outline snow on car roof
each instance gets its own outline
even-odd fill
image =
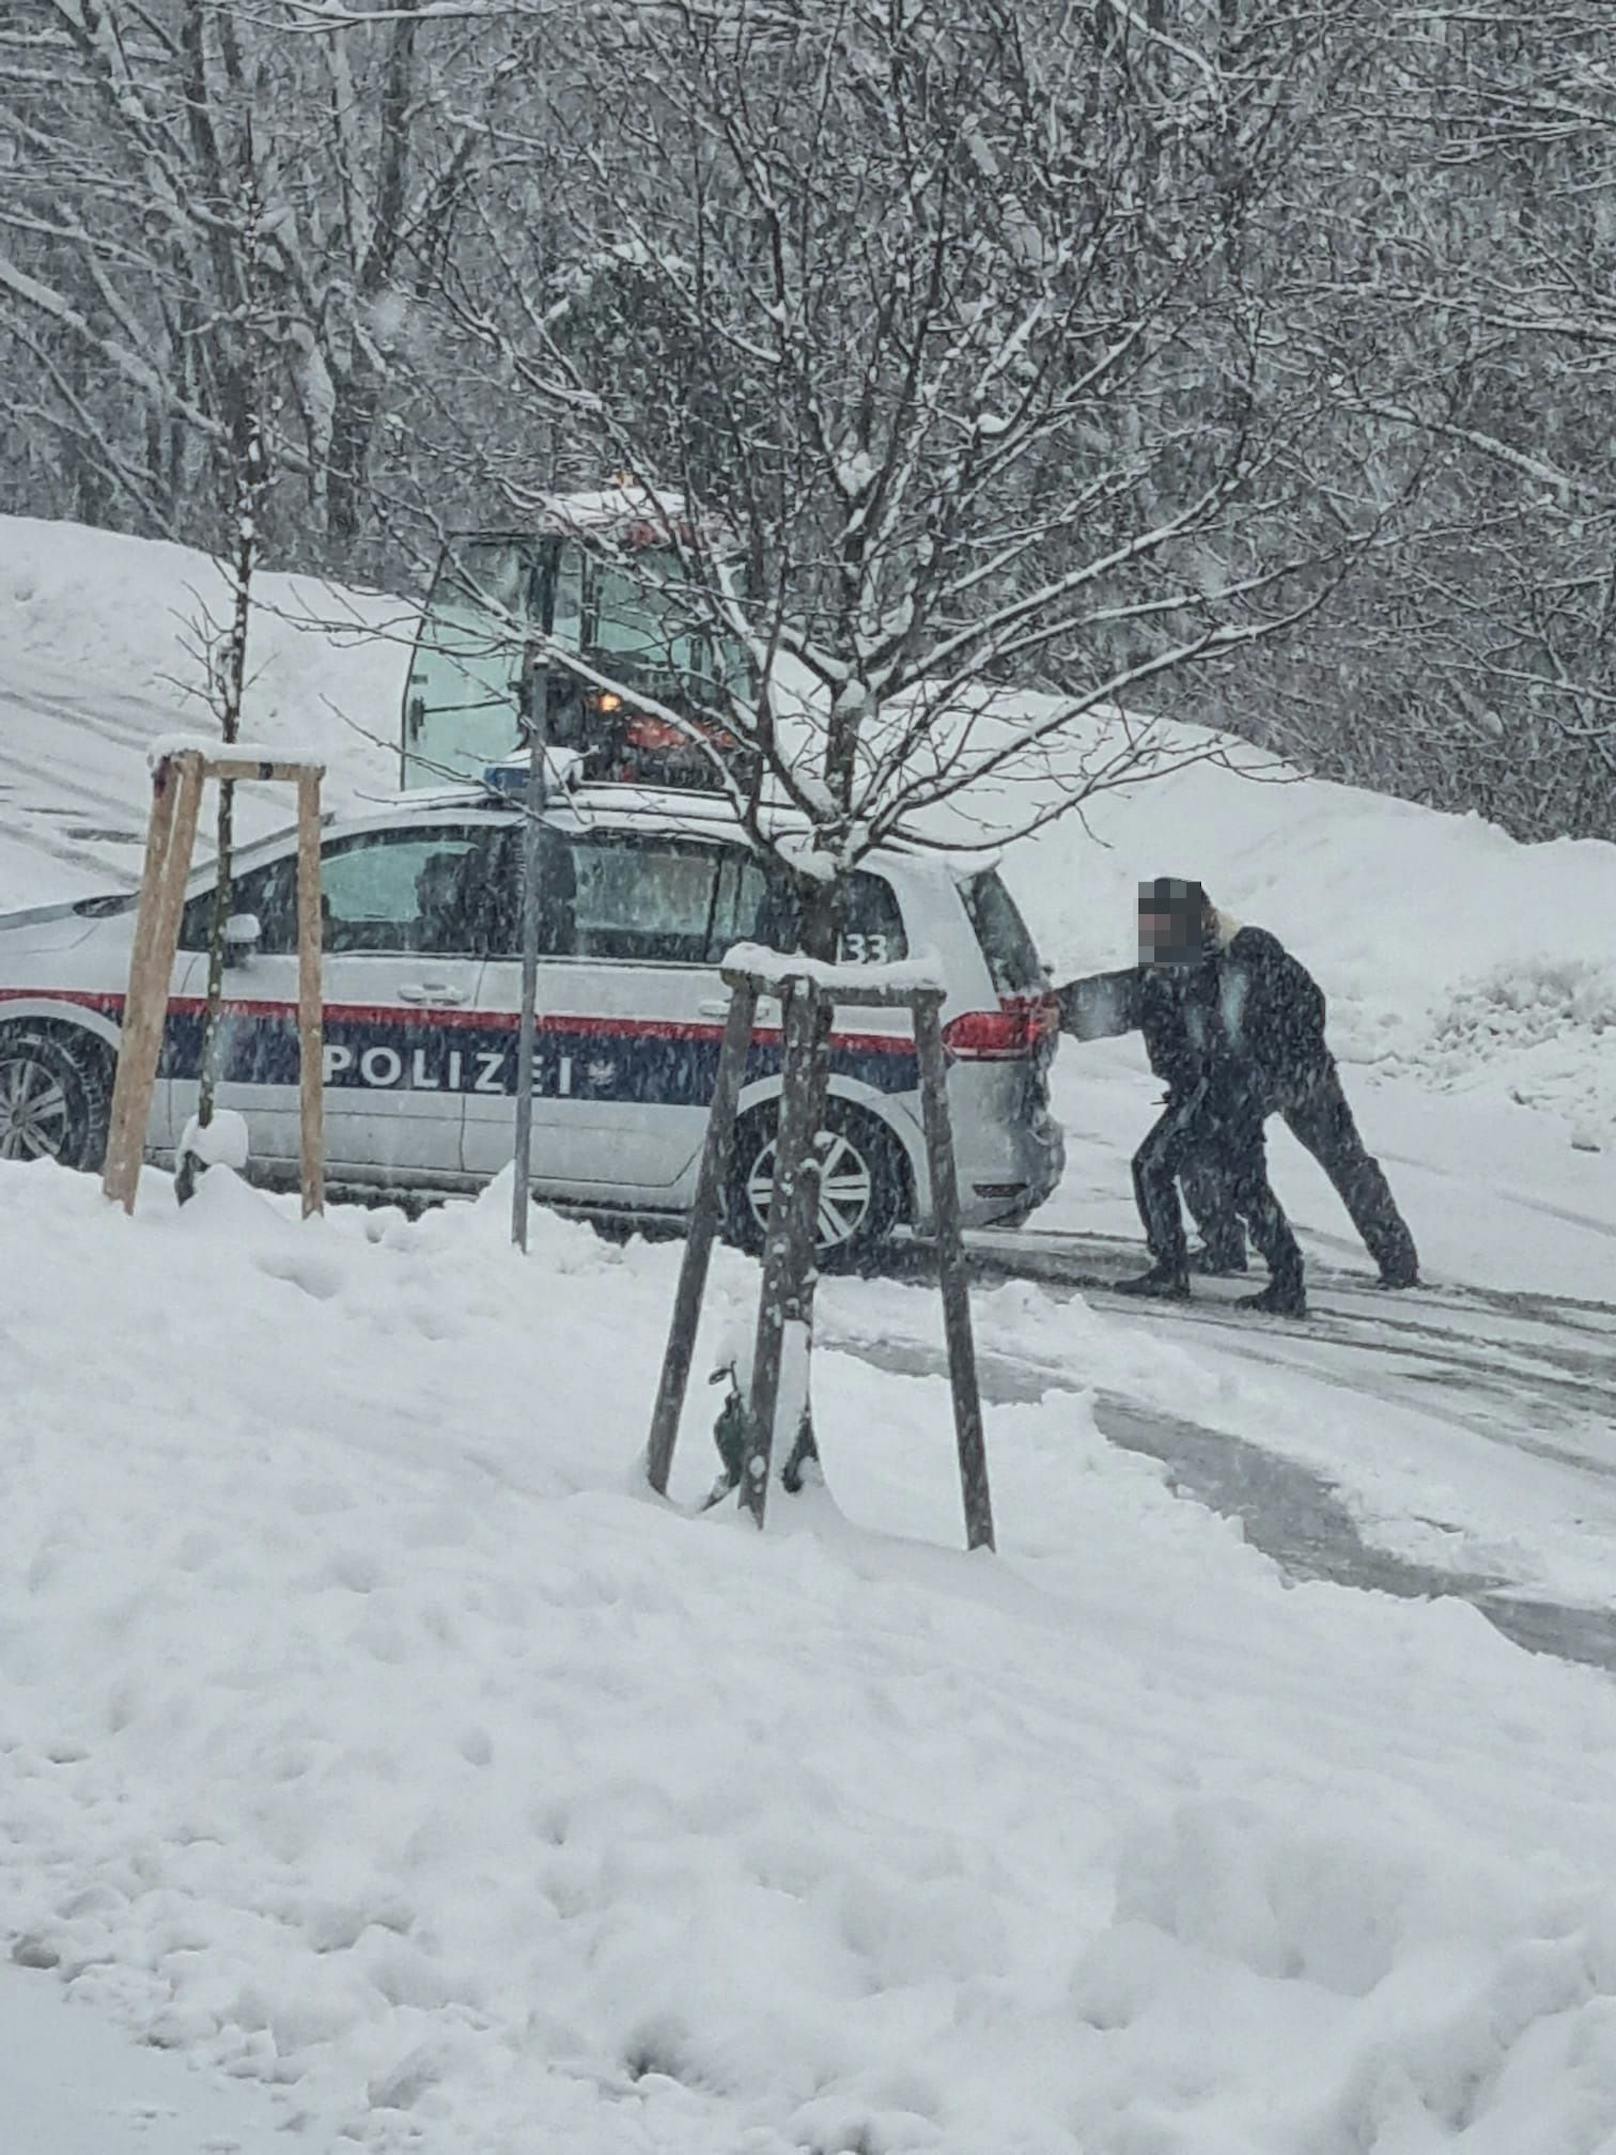
[[[455,534],[460,540],[502,537],[595,537],[637,548],[665,546],[670,532],[688,533],[694,520],[685,496],[681,493],[650,489],[629,483],[594,490],[538,495],[521,527],[488,528]],[[727,552],[736,549],[735,538],[710,515],[698,519],[698,528],[708,544]]]
[[[684,828],[697,824],[739,828],[739,818],[727,796],[678,788],[609,784],[555,787],[546,801],[546,813],[552,815],[570,810],[593,821],[658,821]],[[504,814],[521,812],[522,794],[505,792],[490,785],[468,781],[430,789],[413,787],[368,803],[368,813],[403,817],[484,810]]]
[[[729,796],[671,787],[663,788],[609,782],[557,790],[547,802],[545,814],[554,821],[569,817],[582,828],[632,829],[694,836],[708,831],[743,836],[741,820]],[[355,820],[408,819],[479,812],[507,815],[521,812],[521,798],[470,782],[433,789],[411,789],[375,801]],[[964,880],[997,864],[998,851],[940,853],[923,841],[907,843],[901,836],[877,847],[866,858],[883,863],[929,861],[957,880]],[[811,840],[813,826],[799,810],[772,806],[761,813],[765,833],[773,840]]]
[[[744,837],[741,821],[728,796],[681,789],[603,783],[556,791],[547,804],[546,817],[555,822],[569,821],[579,829],[629,830],[689,836],[707,833]],[[412,789],[355,800],[345,811],[323,813],[322,826],[341,831],[481,813],[504,818],[520,813],[521,800],[467,781],[432,789]],[[863,856],[865,864],[887,870],[898,865],[912,872],[923,864],[959,883],[996,868],[1003,856],[999,850],[938,849],[922,840],[907,842],[901,834]],[[774,841],[812,841],[812,826],[798,810],[772,807],[763,812],[764,831]],[[296,825],[286,825],[237,849],[236,868],[239,873],[295,842]],[[212,862],[199,860],[188,879],[188,887],[205,885],[212,873]]]

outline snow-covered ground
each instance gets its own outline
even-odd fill
[[[5,2145],[17,2155],[288,2155],[282,2117],[268,2091],[227,2084],[200,2068],[196,2059],[133,2045],[113,2022],[28,1970],[0,1964],[0,2065],[5,2087]]]
[[[777,1505],[761,1541],[726,1510],[690,1519],[648,1497],[636,1469],[679,1254],[542,1219],[525,1262],[506,1248],[501,1193],[421,1219],[341,1209],[313,1224],[214,1169],[184,1215],[152,1173],[134,1221],[108,1214],[88,1179],[0,1167],[0,1932],[21,1967],[0,1990],[8,2155],[129,2155],[276,2144],[463,2155],[985,2155],[1596,2155],[1616,2144],[1616,1694],[1605,1675],[1520,1651],[1460,1599],[1405,1600],[1296,1578],[1099,1426],[1115,1400],[1305,1463],[1339,1485],[1367,1538],[1434,1566],[1607,1607],[1616,1504],[1609,1420],[1532,1383],[1530,1349],[1608,1367],[1608,1345],[1478,1303],[1431,1364],[1303,1338],[1115,1315],[1016,1280],[976,1295],[1000,1556],[963,1556],[948,1403],[937,1362],[936,1293],[894,1281],[827,1285],[816,1383],[829,1490]],[[1436,1277],[1616,1301],[1616,1118],[1610,1048],[1616,849],[1514,846],[1486,827],[1319,785],[1265,786],[1198,769],[1114,804],[1007,869],[1061,969],[1127,962],[1136,877],[1199,873],[1229,909],[1281,932],[1324,980],[1348,1083]],[[0,906],[75,890],[137,858],[145,740],[197,722],[164,682],[196,557],[62,528],[0,521]],[[385,786],[400,657],[267,627],[251,732],[298,746],[326,727],[337,796]],[[1135,1044],[1065,1045],[1056,1072],[1071,1167],[1038,1229],[1131,1233],[1125,1162],[1152,1104]],[[1281,1136],[1275,1178],[1319,1257],[1362,1259],[1318,1171]],[[750,1266],[721,1252],[704,1372],[755,1290]],[[188,2059],[88,2054],[67,2033],[105,2020]],[[684,1505],[712,1474],[699,1385],[674,1475]]]
[[[1161,1469],[1103,1441],[1082,1393],[992,1410],[989,1433],[1002,1556],[961,1555],[945,1389],[826,1350],[818,1383],[831,1502],[782,1503],[764,1541],[727,1512],[688,1522],[647,1497],[634,1472],[678,1255],[546,1222],[526,1264],[507,1251],[502,1195],[419,1222],[341,1211],[312,1228],[215,1170],[184,1216],[154,1175],[132,1225],[108,1216],[93,1184],[46,1168],[0,1174],[8,1399],[4,1508],[14,1561],[0,1586],[0,1926],[92,2003],[154,2040],[276,2085],[313,2144],[468,2150],[1046,2150],[1596,2149],[1616,2128],[1616,1694],[1602,1677],[1521,1654],[1469,1609],[1291,1584],[1223,1521],[1171,1494]],[[978,1298],[983,1347],[1087,1354],[1099,1380],[1188,1397],[1205,1378],[1196,1343],[1117,1342],[1106,1319],[1045,1312],[1020,1285]],[[935,1299],[918,1286],[834,1284],[825,1329],[936,1337]],[[1256,1439],[1293,1404],[1279,1383],[1234,1401]],[[713,1468],[693,1414],[674,1487],[693,1500]],[[725,1259],[714,1329],[745,1309],[750,1269]]]

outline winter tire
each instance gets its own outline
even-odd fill
[[[826,1105],[819,1141],[823,1172],[816,1258],[820,1271],[853,1271],[867,1269],[904,1215],[906,1182],[899,1145],[872,1115],[833,1096]],[[773,1108],[744,1118],[737,1128],[728,1208],[728,1239],[754,1254],[761,1252],[772,1190],[776,1112]]]
[[[70,1035],[22,1027],[0,1028],[0,1160],[53,1159],[66,1168],[99,1170],[105,1153],[110,1117],[111,1073],[108,1057],[97,1047],[75,1041]]]

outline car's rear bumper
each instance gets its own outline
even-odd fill
[[[1064,1132],[1049,1112],[1038,1073],[1023,1062],[956,1067],[950,1073],[949,1094],[962,1222],[967,1228],[1012,1222],[1026,1217],[1051,1195],[1060,1182],[1065,1163]],[[917,1175],[915,1228],[924,1235],[935,1225],[928,1183]]]

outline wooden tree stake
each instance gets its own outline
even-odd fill
[[[745,985],[732,993],[674,1305],[646,1453],[646,1472],[652,1488],[665,1495],[686,1393],[713,1245],[720,1227],[725,1184],[730,1166],[736,1111],[754,1026],[757,998],[755,991]]]
[[[153,774],[153,804],[119,1048],[103,1180],[104,1193],[132,1214],[162,1042],[172,970],[202,794],[203,758],[198,753],[165,760]]]
[[[961,1224],[953,1133],[947,1108],[945,1060],[940,1027],[941,992],[924,990],[915,996],[914,1014],[933,1209],[967,1543],[969,1549],[996,1547]]]
[[[298,786],[298,874],[301,1173],[304,1215],[323,1210],[323,1079],[319,799],[323,765],[290,759],[269,761],[183,749],[161,759],[153,773],[153,796],[121,1033],[103,1175],[103,1194],[133,1213],[204,784],[207,780],[292,781]]]

